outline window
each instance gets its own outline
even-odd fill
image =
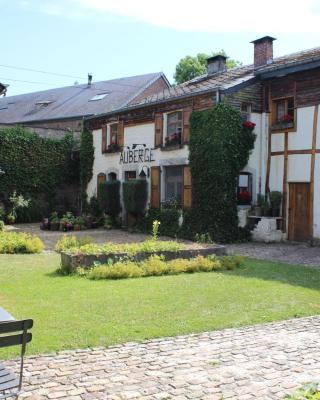
[[[100,93],[102,94],[98,94],[93,97],[94,98],[89,99],[89,101],[98,101],[103,99],[110,93]]]
[[[126,171],[125,174],[125,180],[127,181],[131,180],[136,179],[136,171]]]
[[[294,97],[289,97],[291,98],[286,98],[282,99],[274,100],[272,104],[272,129],[294,128],[295,116]]]
[[[173,167],[165,167],[165,201],[170,202],[174,201],[181,205],[183,186],[183,167],[179,166]]]
[[[238,204],[241,205],[250,205],[252,200],[252,175],[253,174],[244,172],[239,175],[238,179],[237,196]]]
[[[113,181],[117,180],[117,174],[113,172],[112,172],[108,174],[108,181]]]
[[[250,119],[250,115],[252,111],[252,105],[251,103],[243,102],[241,104],[241,112],[242,120],[245,121],[249,121]]]
[[[166,146],[176,145],[180,145],[181,143],[182,127],[182,111],[178,111],[176,112],[168,113],[167,116],[167,135],[165,139],[166,143],[165,142]]]
[[[114,123],[110,125],[109,126],[109,131],[108,140],[107,153],[112,153],[120,151],[120,147],[118,144],[118,123]]]

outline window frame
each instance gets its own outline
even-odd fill
[[[237,204],[240,205],[245,205],[247,206],[252,205],[253,199],[253,174],[250,172],[245,171],[241,171],[238,176],[237,181]],[[245,189],[244,188],[249,192],[251,196],[250,201],[246,202],[241,201],[239,197],[240,193],[241,193],[241,189]],[[240,186],[240,175],[247,176],[248,182],[247,186]]]
[[[169,166],[165,166],[164,181],[164,192],[163,201],[161,202],[166,203],[175,202],[179,203],[179,206],[182,206],[183,200],[184,178],[184,173],[183,175],[184,170],[184,166],[182,165],[167,165]],[[168,192],[167,188],[168,180],[167,182],[168,176],[168,169],[174,169],[172,168],[179,169],[180,169],[181,175],[180,174],[181,180],[181,190],[180,199],[177,195],[175,198],[168,198]],[[175,191],[177,191],[177,186],[176,188],[175,186]],[[176,186],[178,182],[176,182],[175,185]]]
[[[120,151],[121,150],[119,145],[118,142],[118,135],[119,123],[120,122],[116,121],[108,124],[107,129],[107,138],[106,153],[116,153]],[[115,135],[115,141],[116,142],[112,143],[112,128],[113,126],[117,126],[117,129]]]
[[[165,127],[164,144],[165,147],[169,147],[173,146],[173,147],[177,146],[181,146],[183,141],[183,111],[184,110],[180,109],[178,110],[174,110],[166,113]],[[180,138],[175,143],[174,140],[170,144],[169,139],[169,119],[172,114],[176,114],[180,113],[181,117],[180,121],[179,118],[178,117],[177,122],[173,123],[170,124],[172,125],[176,125],[180,122]],[[174,133],[170,134],[174,136]]]
[[[271,116],[270,121],[271,125],[270,127],[272,132],[279,132],[277,133],[286,132],[292,132],[296,131],[297,121],[296,104],[295,100],[295,96],[285,96],[271,99]],[[277,120],[277,107],[280,102],[284,102],[285,106],[284,115],[288,115],[288,103],[291,99],[293,102],[293,121],[289,123],[282,122]]]

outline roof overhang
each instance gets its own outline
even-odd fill
[[[310,62],[301,64],[289,65],[279,67],[275,67],[274,69],[271,68],[264,71],[263,69],[261,70],[256,70],[255,72],[255,76],[259,77],[260,79],[264,80],[272,78],[277,78],[282,77],[286,75],[318,68],[320,67],[320,59],[316,60],[314,60]]]

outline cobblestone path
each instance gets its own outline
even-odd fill
[[[151,340],[141,343],[129,343],[112,347],[60,352],[59,353],[26,358],[25,371],[24,392],[18,399],[46,399],[79,400],[102,399],[110,400],[139,399],[173,400],[192,399],[210,400],[231,399],[245,400],[254,399],[282,399],[284,395],[303,382],[320,380],[320,316],[298,319],[237,329],[228,329],[199,334]],[[17,365],[15,361],[9,361],[14,369]]]

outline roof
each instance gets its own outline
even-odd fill
[[[275,58],[272,63],[264,66],[259,67],[255,72],[256,75],[260,75],[286,69],[292,69],[292,72],[295,72],[299,70],[299,66],[302,69],[311,69],[312,65],[319,66],[314,64],[320,61],[320,47],[311,49],[302,51],[279,57]]]
[[[0,95],[4,94],[5,96],[6,90],[9,85],[4,84],[0,82]]]
[[[218,90],[226,90],[235,86],[246,83],[254,78],[254,74],[253,65],[248,65],[230,69],[210,75],[206,74],[197,77],[191,80],[178,85],[176,85],[148,97],[135,104],[146,105],[159,102],[190,96]]]
[[[130,102],[161,77],[167,82],[166,76],[160,72],[98,82],[94,82],[89,86],[86,84],[70,86],[37,92],[0,98],[0,122],[5,124],[64,119],[89,116],[96,114],[107,113],[127,106]]]

